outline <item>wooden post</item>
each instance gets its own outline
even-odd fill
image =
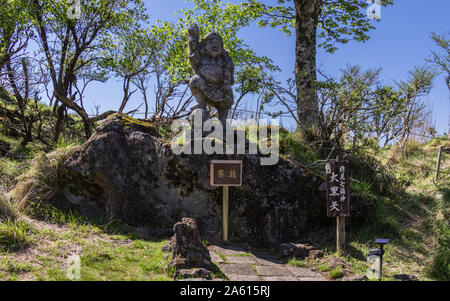
[[[437,180],[439,175],[440,165],[442,154],[443,147],[441,146],[440,145],[438,156],[436,167],[435,181],[436,180]]]
[[[345,251],[345,216],[338,216],[336,217],[337,221],[337,228],[336,235],[337,239],[336,244],[336,251],[339,253],[341,253]]]
[[[343,253],[345,250],[345,216],[337,216],[336,219],[337,223],[336,224],[336,251],[339,253]],[[340,158],[339,154],[336,158],[336,161],[339,162]]]
[[[223,239],[224,241],[228,241],[228,195],[229,189],[228,191],[228,186],[224,186],[223,189]]]

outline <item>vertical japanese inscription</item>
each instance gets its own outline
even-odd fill
[[[338,161],[336,162],[331,162],[327,164],[326,168],[327,178],[326,176],[327,186],[327,214],[329,217],[344,216],[349,216],[350,211],[349,208],[349,178],[348,161]]]

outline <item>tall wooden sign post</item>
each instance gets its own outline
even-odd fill
[[[228,208],[229,186],[242,186],[242,160],[212,160],[210,166],[210,184],[213,186],[223,186],[223,210],[222,214],[223,218],[223,240],[228,242]]]
[[[327,205],[327,217],[336,217],[337,222],[336,239],[336,252],[343,252],[345,248],[345,217],[350,215],[349,204],[349,178],[348,161],[340,161],[339,157],[334,161],[327,163],[326,168],[326,175],[327,187],[326,191]]]

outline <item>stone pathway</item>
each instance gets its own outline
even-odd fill
[[[218,263],[222,271],[230,281],[327,281],[327,279],[321,274],[302,267],[294,267],[284,264],[268,253],[262,252],[257,252],[251,253],[235,247],[230,247],[210,246],[208,248],[213,262]]]

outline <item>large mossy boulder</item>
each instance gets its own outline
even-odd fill
[[[207,239],[221,238],[221,228],[222,189],[209,185],[209,169],[211,159],[243,160],[243,186],[230,188],[230,211],[229,215],[231,240],[248,242],[253,245],[273,246],[282,242],[298,240],[320,227],[334,222],[326,216],[325,192],[320,187],[323,183],[323,178],[309,174],[294,163],[280,158],[279,162],[272,166],[261,166],[258,155],[232,155],[228,156],[214,155],[175,155],[170,148],[170,139],[161,137],[155,127],[126,122],[121,116],[115,115],[104,122],[87,142],[77,149],[64,164],[68,183],[64,190],[65,199],[83,215],[107,220],[118,219],[132,226],[149,225],[155,234],[170,235],[174,224],[183,217],[191,217],[196,220],[202,236]]]

